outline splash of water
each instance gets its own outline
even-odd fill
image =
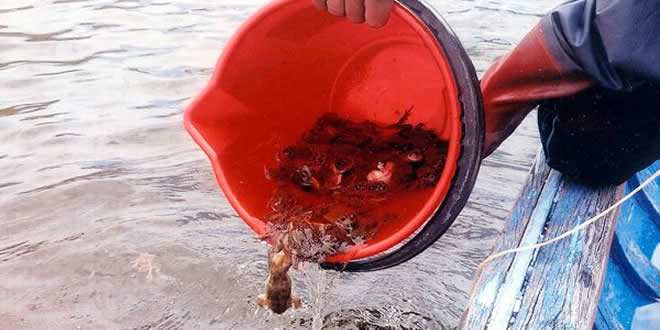
[[[309,296],[311,300],[308,302],[310,312],[312,319],[311,329],[315,330],[319,330],[323,328],[325,318],[324,313],[326,303],[329,292],[332,287],[335,280],[339,277],[340,273],[322,270],[318,264],[314,263],[304,263],[300,268],[301,275],[300,279],[309,290]]]

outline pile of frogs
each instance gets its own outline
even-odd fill
[[[433,188],[437,184],[445,164],[448,145],[433,131],[420,124],[414,126],[406,123],[411,113],[408,109],[397,123],[385,126],[370,121],[354,122],[344,119],[333,113],[325,113],[316,122],[295,144],[286,147],[275,155],[277,166],[265,169],[266,178],[278,184],[268,205],[270,211],[266,218],[268,236],[281,235],[286,238],[285,250],[292,256],[295,266],[299,261],[322,262],[328,255],[333,255],[371,238],[377,233],[379,225],[389,219],[376,219],[376,208],[399,194]]]

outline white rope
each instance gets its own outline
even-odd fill
[[[622,204],[655,180],[656,178],[660,176],[660,170],[659,170],[646,180],[635,189],[623,198],[596,216],[567,232],[561,235],[547,241],[533,245],[510,249],[493,254],[480,263],[477,269],[477,274],[490,262],[505,255],[532,250],[543,247],[568,237],[585,228],[602,218],[609,213],[617,209]]]

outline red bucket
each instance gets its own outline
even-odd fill
[[[411,258],[429,246],[446,231],[465,204],[477,176],[483,143],[483,118],[480,91],[474,68],[457,38],[428,6],[418,1],[401,1],[395,4],[393,14],[385,27],[378,29],[352,23],[317,10],[309,0],[280,0],[272,3],[248,20],[227,45],[207,86],[185,111],[185,127],[209,157],[219,184],[231,204],[245,222],[259,235],[265,234],[266,205],[276,185],[264,177],[264,167],[280,149],[294,143],[324,112],[334,112],[347,119],[372,121],[388,124],[398,121],[406,109],[415,108],[408,121],[413,124],[422,123],[449,142],[447,161],[440,180],[432,192],[407,194],[384,206],[405,215],[399,222],[386,223],[374,238],[328,260],[333,263],[354,261],[345,266],[345,270],[367,270],[387,268]],[[410,236],[414,239],[391,251]]]

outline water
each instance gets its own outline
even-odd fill
[[[400,267],[371,274],[325,274],[307,266],[305,274],[295,273],[295,289],[303,299],[304,308],[278,317],[256,307],[255,300],[266,278],[265,246],[256,242],[248,229],[230,207],[217,186],[206,157],[182,129],[182,110],[204,85],[225,42],[242,21],[267,1],[261,0],[141,0],[2,1],[0,11],[0,174],[0,329],[83,329],[308,328],[315,325],[331,328],[450,328],[456,325],[466,304],[471,281],[478,262],[487,256],[502,224],[518,195],[539,146],[534,117],[530,117],[504,146],[484,163],[477,185],[466,209],[444,237],[424,254]],[[480,74],[523,36],[556,1],[495,0],[445,1],[431,2],[445,16],[465,45]]]

